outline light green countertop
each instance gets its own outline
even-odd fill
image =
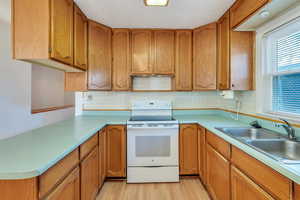
[[[75,149],[107,124],[125,124],[128,117],[124,116],[79,116],[69,120],[64,121],[30,131],[25,133],[8,139],[0,140],[0,179],[22,179],[34,177],[40,175],[56,163]]]
[[[8,139],[0,140],[0,179],[24,179],[39,176],[65,156],[71,152],[98,131],[108,124],[125,124],[129,117],[125,115],[115,116],[117,115],[100,116],[95,115],[91,116],[81,116],[31,131]],[[248,126],[248,124],[218,115],[173,115],[181,123],[197,123],[219,136],[231,144],[236,146],[244,151],[277,171],[292,180],[300,184],[300,165],[287,165],[274,160],[237,140],[215,129],[215,127],[229,127]]]
[[[259,152],[253,148],[227,135],[214,128],[217,127],[242,127],[249,126],[248,124],[228,118],[216,116],[206,115],[201,116],[197,115],[191,115],[187,116],[183,115],[179,115],[174,117],[181,123],[197,123],[211,132],[212,132],[222,138],[226,141],[242,150],[258,160],[262,162],[275,170],[285,176],[297,183],[300,184],[300,164],[285,164],[275,160],[269,157],[264,154]]]

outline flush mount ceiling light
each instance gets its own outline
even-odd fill
[[[167,6],[169,1],[170,0],[144,0],[145,5],[148,6]]]
[[[259,14],[261,18],[265,18],[269,17],[270,13],[269,11],[265,10],[264,10]]]

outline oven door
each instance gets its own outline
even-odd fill
[[[178,135],[179,129],[178,125],[173,125],[170,127],[135,127],[128,125],[127,130],[127,158],[128,166],[165,166],[178,166]]]

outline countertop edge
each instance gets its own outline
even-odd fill
[[[179,124],[184,124],[191,123],[198,124],[213,133],[220,137],[232,145],[233,145],[254,158],[258,160],[279,173],[284,176],[300,185],[300,174],[291,168],[284,164],[270,158],[262,153],[235,139],[225,134],[211,126],[199,120],[192,120],[179,120]],[[86,141],[97,133],[102,129],[108,125],[115,125],[119,124],[122,125],[126,125],[126,121],[117,121],[115,122],[102,122],[102,124],[90,130],[86,137],[85,137],[75,145],[71,147],[63,153],[54,159],[50,161],[46,166],[36,169],[30,171],[8,172],[4,172],[0,173],[0,180],[14,180],[27,179],[34,178],[39,176],[52,167],[56,164],[67,155],[73,151]]]

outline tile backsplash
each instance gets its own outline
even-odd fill
[[[236,101],[231,99],[223,99],[220,95],[220,91],[212,91],[208,92],[86,92],[82,94],[82,103],[84,109],[126,109],[130,108],[131,102],[137,100],[168,100],[173,102],[173,108],[183,108],[187,109],[192,108],[223,108],[232,110],[236,110]],[[255,100],[256,102],[255,93],[253,92],[236,92],[235,96],[240,98],[242,102],[241,107],[241,112],[254,113],[256,109]]]
[[[218,107],[218,92],[87,92],[83,94],[83,100],[84,108],[91,109],[126,109],[130,108],[131,102],[137,100],[153,100],[151,99],[160,100],[168,100],[173,102],[173,108],[195,108]]]

